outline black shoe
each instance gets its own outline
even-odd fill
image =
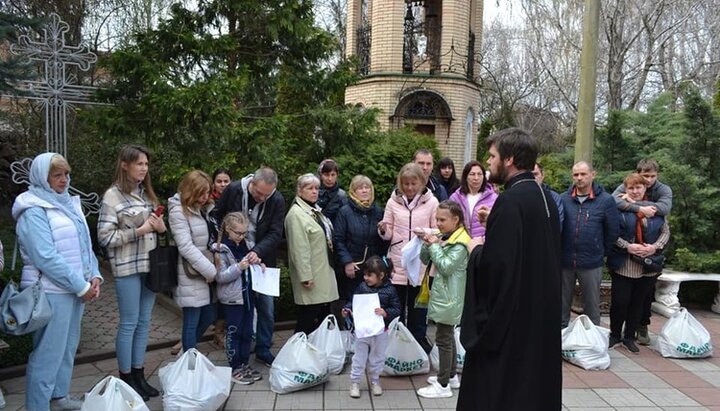
[[[273,363],[275,358],[270,352],[267,353],[263,355],[258,355],[257,352],[255,357],[256,361],[264,365],[269,368],[271,367]]]
[[[639,353],[639,348],[638,348],[633,340],[628,338],[623,340],[623,345],[630,351],[634,353]]]
[[[130,386],[137,393],[142,397],[143,401],[149,401],[150,398],[147,393],[138,386],[135,379],[131,373],[125,373],[119,372],[119,378]]]
[[[621,342],[621,339],[618,337],[614,336],[611,334],[609,338],[609,342],[608,347],[611,348],[612,348]]]
[[[131,374],[135,381],[138,387],[146,393],[150,397],[155,397],[159,396],[159,391],[150,385],[147,381],[144,375],[144,368],[131,368]]]

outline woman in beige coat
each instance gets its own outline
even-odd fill
[[[303,331],[308,334],[317,328],[318,324],[330,313],[330,303],[338,299],[337,284],[333,268],[331,264],[333,231],[331,222],[322,213],[320,208],[316,205],[320,183],[319,179],[313,174],[304,174],[297,179],[297,194],[289,210],[284,223],[287,240],[289,268],[295,303],[300,307],[295,332]]]

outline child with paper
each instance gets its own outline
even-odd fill
[[[390,281],[390,275],[393,268],[391,260],[385,257],[371,256],[365,261],[363,280],[356,289],[352,300],[347,303],[342,311],[343,318],[352,315],[354,310],[356,337],[355,349],[352,361],[350,397],[359,399],[360,395],[359,384],[367,366],[370,377],[372,395],[382,395],[382,389],[379,383],[379,376],[382,371],[388,339],[387,327],[392,320],[400,315],[400,301],[396,291]],[[379,328],[372,323],[378,319],[384,320]],[[373,304],[370,299],[375,300]]]

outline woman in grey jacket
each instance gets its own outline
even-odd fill
[[[208,249],[209,232],[206,217],[212,206],[209,202],[211,179],[206,173],[194,169],[185,175],[179,185],[177,194],[168,200],[169,210],[169,221],[173,237],[179,250],[178,273],[178,285],[174,293],[175,302],[183,309],[183,323],[182,338],[183,352],[195,347],[199,339],[214,320],[215,315],[210,284],[215,280],[216,270],[211,258],[211,253]]]

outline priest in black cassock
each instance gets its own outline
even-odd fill
[[[466,354],[457,406],[457,410],[488,411],[552,411],[561,409],[562,370],[560,317],[561,313],[561,249],[558,211],[550,193],[537,184],[532,175],[538,151],[537,141],[524,130],[510,128],[488,137],[490,182],[504,185],[504,191],[498,198],[488,216],[484,245],[472,248],[468,265],[465,301],[460,338]],[[481,242],[472,241],[469,248]]]

